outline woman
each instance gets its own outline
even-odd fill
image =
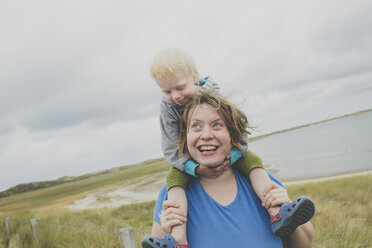
[[[226,248],[241,247],[305,247],[312,247],[313,229],[312,224],[308,222],[300,226],[287,238],[283,240],[272,234],[269,221],[270,217],[255,194],[249,180],[231,167],[228,167],[222,174],[215,178],[209,178],[202,176],[190,182],[186,192],[188,200],[187,237],[190,247],[196,248],[209,247],[222,247]],[[226,158],[233,147],[239,146],[239,140],[249,126],[245,115],[226,100],[210,93],[204,92],[196,96],[186,107],[180,123],[180,132],[178,146],[181,153],[188,154],[199,163],[209,167],[219,166]],[[162,187],[155,210],[152,236],[160,237],[170,232],[172,227],[187,220],[174,204],[166,201],[166,188]],[[272,187],[266,190],[266,196],[263,204],[267,208],[291,202],[285,190],[273,183]],[[142,243],[144,247],[174,247],[174,243],[170,235],[168,244],[161,243],[155,238],[145,237]],[[289,211],[296,206],[287,206]],[[272,177],[273,181],[279,183]]]

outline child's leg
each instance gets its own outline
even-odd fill
[[[168,191],[168,200],[176,202],[179,204],[179,209],[183,210],[186,214],[187,212],[187,200],[185,191],[182,187],[178,186],[177,186],[170,188]],[[187,244],[186,231],[186,223],[181,224],[183,225],[178,225],[173,227],[171,233],[171,234],[179,244]]]
[[[179,204],[179,208],[184,211],[187,217],[187,200],[185,190],[188,181],[190,177],[188,174],[184,173],[173,167],[172,167],[169,172],[166,179],[168,194],[168,200],[176,202]],[[181,225],[175,226],[172,229],[171,234],[179,244],[187,244],[186,231],[186,222]]]
[[[262,202],[264,198],[264,194],[263,193],[265,189],[271,185],[271,181],[268,175],[265,170],[265,169],[257,167],[258,168],[253,168],[249,176],[252,186],[256,194]],[[269,213],[271,217],[275,215],[279,212],[280,206],[276,206],[278,207],[271,207],[268,209],[268,213]]]
[[[271,227],[274,234],[282,237],[290,235],[298,226],[303,224],[310,220],[314,214],[315,210],[315,206],[311,199],[305,196],[301,196],[291,203],[286,203],[281,206],[268,208],[268,212],[271,217]],[[251,182],[256,194],[262,202],[264,198],[263,191],[271,185],[271,180],[263,167],[261,159],[255,154],[248,150],[245,156],[244,156],[233,165],[244,174],[249,176]]]
[[[248,150],[245,156],[244,156],[233,165],[235,167],[245,175],[249,176],[251,183],[256,194],[262,202],[264,198],[263,194],[265,189],[270,185],[271,185],[271,181],[268,175],[265,170],[260,157],[253,153],[252,151]],[[269,208],[268,211],[271,217],[275,215],[279,211],[280,207],[275,207],[273,208]]]
[[[311,199],[305,196],[301,196],[294,201],[290,203],[285,203],[279,207],[280,206],[270,207],[268,211],[271,217],[271,228],[274,234],[282,237],[286,237],[295,231],[297,227],[307,222],[311,219],[314,214],[315,210],[315,206]],[[264,196],[263,193],[266,188],[270,188],[271,182],[269,177],[264,169],[260,168],[253,168],[250,174],[250,177],[252,185],[258,197],[263,201]]]
[[[184,211],[187,217],[187,200],[185,190],[188,181],[191,176],[178,170],[172,166],[166,178],[166,182],[168,193],[168,200],[175,202],[179,204],[179,208]],[[172,227],[171,234],[168,234],[160,238],[149,236],[145,236],[142,241],[142,246],[148,248],[174,247],[177,245],[177,247],[189,247],[187,242],[186,233],[186,223]]]
[[[185,190],[188,181],[190,176],[185,173],[180,171],[176,168],[172,167],[169,172],[166,179],[168,194],[168,200],[176,202],[179,204],[179,208],[184,211],[187,217],[187,200]],[[181,225],[175,226],[172,229],[171,234],[179,244],[187,244],[186,231],[186,222]]]

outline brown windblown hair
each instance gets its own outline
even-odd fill
[[[180,154],[189,155],[186,142],[187,142],[187,135],[189,128],[191,117],[196,107],[202,104],[208,104],[214,108],[224,121],[226,125],[231,138],[231,142],[233,147],[240,148],[240,142],[244,133],[251,134],[247,129],[253,129],[253,127],[249,126],[247,116],[241,111],[233,104],[226,99],[220,95],[215,94],[207,91],[199,91],[185,107],[184,112],[179,121],[179,128],[180,132],[177,144],[178,148]]]

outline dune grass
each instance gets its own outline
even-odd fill
[[[11,215],[11,234],[7,236],[4,223],[5,216],[0,217],[0,247],[46,247],[50,248],[57,247],[122,247],[119,233],[119,229],[125,227],[132,227],[139,247],[141,238],[151,232],[152,214],[155,201],[145,203],[126,205],[116,208],[110,208],[74,211],[65,209],[53,209],[38,211],[28,211]],[[304,194],[310,196],[316,204],[316,214],[312,220],[315,230],[314,247],[324,248],[343,247],[353,247],[363,248],[372,247],[372,197],[370,193],[372,189],[372,175],[359,176],[288,186],[287,189],[292,199]],[[39,222],[40,236],[38,242],[34,239],[29,222],[33,218],[37,218]]]
[[[305,194],[311,197],[314,201],[316,205],[316,211],[315,216],[312,221],[315,229],[315,234],[314,247],[354,247],[352,248],[372,247],[372,175],[358,176],[297,185],[293,185],[286,187],[289,193],[292,198]]]
[[[30,248],[43,247],[47,248],[60,247],[122,247],[119,230],[125,227],[132,227],[138,242],[143,235],[150,233],[152,222],[152,214],[155,202],[147,202],[147,203],[127,205],[113,209],[101,209],[74,211],[63,209],[51,210],[39,212],[19,214],[11,217],[11,235],[6,235],[5,225],[0,225],[0,243],[2,243],[7,247],[25,247]],[[38,241],[34,238],[30,223],[31,218],[38,218],[39,233],[40,235]],[[0,218],[1,223],[5,223],[5,217]]]
[[[35,211],[56,208],[67,205],[77,199],[90,192],[94,192],[104,188],[111,187],[117,185],[129,185],[134,182],[137,182],[149,177],[151,175],[156,175],[160,173],[163,173],[170,168],[168,163],[164,160],[163,161],[147,164],[140,165],[127,170],[100,175],[74,182],[71,182],[55,186],[24,193],[17,194],[13,196],[2,198],[0,198],[0,216],[10,215],[27,211]]]

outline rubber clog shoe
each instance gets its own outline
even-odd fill
[[[168,234],[160,238],[149,236],[145,236],[142,240],[142,247],[145,248],[189,248],[189,245],[186,245],[178,244],[171,234]]]
[[[280,209],[278,214],[277,214],[271,218],[271,227],[274,234],[281,237],[285,237],[290,235],[299,226],[309,221],[313,216],[315,212],[315,206],[312,200],[306,196],[301,196],[294,201],[290,203],[283,204]]]

